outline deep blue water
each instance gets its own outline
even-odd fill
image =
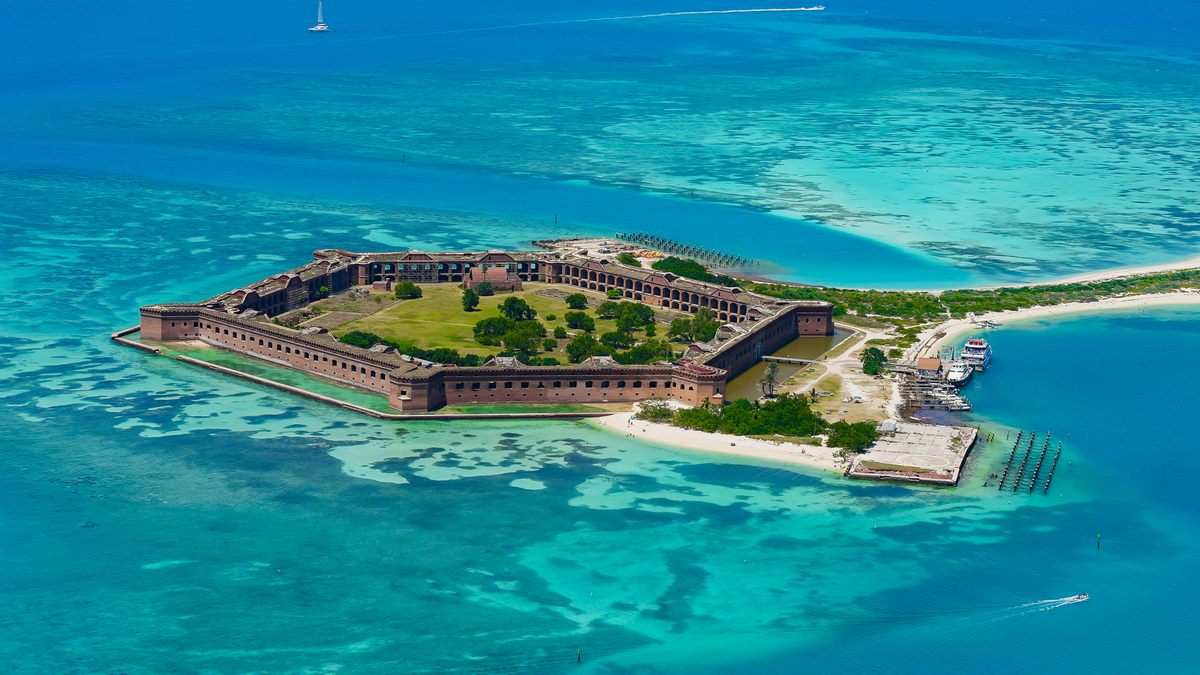
[[[579,424],[384,424],[112,346],[107,333],[135,322],[138,304],[205,297],[307,259],[314,247],[455,249],[520,245],[539,237],[639,229],[729,248],[774,263],[768,271],[797,280],[918,287],[1028,279],[1195,255],[1196,7],[1183,3],[843,3],[820,15],[702,17],[451,32],[524,23],[692,9],[696,3],[331,3],[331,35],[309,36],[307,3],[26,3],[7,9],[0,96],[0,251],[4,256],[0,416],[0,668],[7,672],[714,672],[1190,672],[1199,653],[1193,640],[1200,538],[1191,474],[1200,313],[1176,310],[1078,317],[992,330],[996,364],[969,389],[985,430],[1048,429],[1065,443],[1064,465],[1049,496],[1001,494],[981,482],[1008,454],[1003,441],[980,450],[963,486],[950,492],[879,486],[638,444]],[[1027,604],[1082,592],[1094,599],[1081,605]]]

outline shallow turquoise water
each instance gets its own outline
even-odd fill
[[[337,40],[316,49],[279,17],[294,8],[274,2],[173,7],[170,17],[140,12],[117,42],[93,28],[128,9],[22,5],[3,45],[5,139],[0,144],[0,252],[4,253],[0,484],[0,667],[7,672],[557,672],[576,667],[583,672],[1186,672],[1193,669],[1198,521],[1190,488],[1200,312],[1172,310],[1072,319],[992,331],[997,365],[970,386],[987,428],[1047,428],[1066,441],[1065,465],[1049,497],[1001,494],[980,484],[1007,448],[983,449],[963,486],[951,492],[880,486],[640,444],[578,423],[382,423],[110,344],[107,333],[135,322],[138,304],[205,297],[307,259],[313,248],[513,247],[544,236],[641,226],[769,257],[790,278],[919,286],[1018,278],[1175,257],[1194,251],[1194,101],[1188,45],[1155,38],[1189,26],[1192,10],[1076,22],[1047,7],[1048,25],[989,14],[976,25],[957,8],[853,5],[843,14],[785,22],[769,17],[555,31],[489,32],[486,39]],[[576,16],[568,6],[459,3],[441,13],[369,3],[338,9],[337,31],[375,37]],[[1006,226],[978,215],[999,203],[1018,213]],[[744,209],[801,205],[804,221]],[[1026,604],[1089,591],[1084,605]],[[744,234],[769,223],[782,238],[764,241]],[[837,233],[848,225],[903,249]],[[214,33],[212,16],[234,17]]]

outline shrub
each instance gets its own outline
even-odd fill
[[[550,313],[552,314],[546,314],[545,319],[548,321],[556,321],[558,317],[557,318],[557,314]]]
[[[828,446],[839,447],[854,452],[863,452],[876,442],[880,438],[875,424],[868,422],[847,423],[843,422],[835,422],[829,426]]]
[[[625,252],[618,254],[617,261],[625,265],[633,267],[642,267],[641,262],[632,253]]]
[[[619,299],[623,297],[623,291],[613,288],[615,289],[609,289],[606,293],[607,297],[611,299]]]
[[[542,343],[542,347],[543,351],[554,351],[557,347],[558,344],[556,340],[551,338],[545,338]]]
[[[556,326],[553,331],[553,334],[556,339],[565,339],[567,336],[567,332],[565,328],[561,326]]]
[[[660,400],[650,400],[642,403],[639,408],[636,418],[650,422],[667,423],[671,422],[675,415],[675,411],[666,401]]]
[[[490,282],[481,282],[475,285],[475,290],[478,295],[483,296],[493,296],[495,293],[494,285]]]
[[[414,299],[422,297],[423,292],[417,285],[410,281],[405,281],[398,284],[394,287],[394,297],[398,299]]]

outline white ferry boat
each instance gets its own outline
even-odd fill
[[[989,343],[985,340],[981,338],[969,338],[960,353],[960,360],[975,370],[982,371],[986,370],[990,362],[992,355],[992,349]]]
[[[311,32],[322,32],[330,30],[328,26],[323,20],[323,13],[322,0],[318,0],[317,17],[317,21],[316,25],[307,29]]]
[[[973,367],[964,361],[960,360],[952,361],[946,371],[946,381],[957,386],[963,386],[970,378],[974,371]]]

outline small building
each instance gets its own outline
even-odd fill
[[[916,360],[916,368],[919,375],[926,376],[939,376],[942,372],[942,363],[940,359],[931,357],[923,357]]]
[[[491,284],[496,292],[512,292],[522,290],[522,281],[511,270],[497,266],[472,267],[463,282],[465,288],[473,290],[481,283],[487,282]]]

